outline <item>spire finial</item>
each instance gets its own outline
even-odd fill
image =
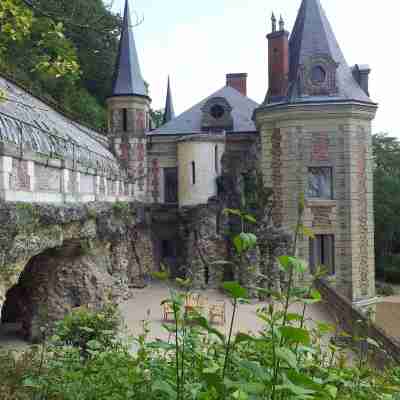
[[[167,91],[166,102],[163,118],[163,124],[164,124],[170,121],[175,118],[172,96],[170,84],[170,76],[168,75]]]
[[[134,27],[131,22],[131,17],[129,0],[126,0],[121,34],[114,77],[112,93],[113,96],[129,96],[133,95],[148,96],[148,92],[141,73],[134,35]]]
[[[273,12],[271,17],[272,25],[272,32],[276,32],[277,25],[276,24],[277,20]]]
[[[279,23],[279,27],[280,31],[284,31],[284,27],[285,25],[282,15],[280,17]]]

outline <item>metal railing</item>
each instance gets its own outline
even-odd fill
[[[0,111],[0,142],[13,144],[18,148],[21,158],[26,151],[31,151],[45,156],[49,159],[71,160],[73,164],[73,170],[80,163],[80,166],[88,169],[92,168],[102,172],[102,174],[114,178],[119,177],[121,180],[128,181],[128,175],[127,170],[118,165],[117,160],[95,151],[86,146],[79,144],[71,138],[66,138],[58,135],[37,125],[32,124]]]

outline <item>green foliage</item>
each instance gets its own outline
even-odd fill
[[[385,275],[389,280],[393,278],[396,282],[398,274],[396,270],[400,271],[400,265],[389,258],[395,253],[400,252],[400,214],[398,211],[400,208],[400,143],[396,138],[390,137],[385,134],[378,134],[373,136],[374,174],[374,203],[375,225],[375,243],[377,262],[378,275]]]
[[[150,113],[151,119],[153,123],[153,128],[156,129],[160,127],[162,125],[163,121],[164,113],[164,109],[159,109],[161,110],[150,110]]]
[[[85,122],[98,129],[106,129],[105,99],[110,94],[118,44],[120,17],[112,14],[101,0],[71,0],[67,1],[51,0],[32,0],[33,7],[29,8],[22,0],[5,0],[0,3],[0,70],[10,76],[38,96],[49,102],[55,102],[64,110],[80,121]]]
[[[107,303],[101,310],[91,310],[86,307],[79,307],[75,309],[56,325],[54,340],[65,345],[69,345],[80,348],[85,355],[91,349],[101,349],[112,348],[115,343],[115,337],[121,325],[121,317],[115,304],[111,303]]]
[[[163,302],[173,308],[174,324],[164,326],[172,339],[149,342],[147,338],[148,330],[144,323],[144,333],[136,339],[134,353],[120,340],[112,340],[115,336],[114,308],[109,316],[100,319],[100,315],[108,315],[105,311],[94,313],[84,309],[67,316],[58,326],[55,344],[50,344],[45,352],[38,352],[22,371],[17,369],[9,358],[0,358],[0,386],[4,393],[12,393],[10,399],[82,400],[232,400],[398,400],[400,391],[400,367],[394,367],[381,372],[372,368],[367,356],[380,345],[365,336],[355,339],[368,343],[369,349],[363,350],[361,345],[351,365],[346,365],[342,350],[327,341],[326,335],[336,329],[323,323],[306,324],[305,313],[307,305],[321,301],[321,297],[311,283],[309,288],[296,288],[290,276],[305,269],[304,262],[291,254],[279,258],[281,268],[289,278],[283,293],[273,294],[268,302],[260,307],[257,314],[264,327],[256,334],[244,333],[232,334],[239,303],[247,296],[247,290],[235,282],[226,282],[223,286],[233,305],[233,311],[228,334],[217,329],[202,315],[195,312],[187,313],[184,306],[187,293],[186,283],[182,281],[183,292],[170,288],[170,297]],[[299,301],[304,307],[301,313],[293,313],[288,306]],[[7,379],[1,380],[4,366],[8,369]],[[247,252],[241,247],[241,257]],[[34,397],[22,397],[29,393]],[[297,233],[301,227],[300,218]]]
[[[117,201],[113,203],[112,208],[115,215],[121,218],[129,218],[130,214],[130,207],[128,202]]]
[[[382,278],[389,282],[399,284],[400,282],[400,253],[395,255],[391,255],[385,256],[380,258],[379,263],[379,273]]]

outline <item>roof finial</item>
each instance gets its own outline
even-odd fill
[[[273,12],[272,14],[271,20],[272,22],[272,32],[276,32],[277,25],[276,24],[277,20]]]
[[[280,31],[284,31],[284,25],[285,25],[282,15],[280,17],[279,23],[279,27]]]

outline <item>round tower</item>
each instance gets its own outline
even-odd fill
[[[299,201],[305,195],[303,225],[313,230],[314,237],[304,237],[298,241],[297,255],[308,261],[312,272],[322,265],[327,269],[328,279],[341,292],[355,302],[372,298],[375,294],[374,237],[372,174],[371,123],[375,116],[377,106],[369,97],[366,73],[362,78],[352,72],[342,53],[319,0],[303,0],[290,40],[281,23],[280,32],[273,23],[272,33],[268,35],[270,52],[269,65],[270,88],[264,104],[256,110],[255,119],[262,141],[262,161],[265,185],[273,189],[274,198],[273,221],[276,226],[292,231],[298,222]],[[306,281],[310,276],[303,274],[297,278]]]
[[[210,198],[217,195],[217,178],[220,174],[221,168],[221,160],[222,156],[225,151],[225,134],[211,133],[213,134],[204,134],[192,135],[182,138],[178,143],[178,179],[179,185],[178,198],[180,207],[187,206],[192,206],[202,204],[206,204]]]
[[[146,133],[150,127],[150,115],[149,117],[151,99],[149,98],[147,88],[141,73],[138,56],[136,48],[130,11],[129,0],[126,0],[123,23],[113,84],[112,95],[107,99],[108,113],[108,128],[110,141],[113,151],[119,158],[123,166],[127,168],[133,188],[135,198],[139,201],[146,201],[147,187],[147,166],[146,143]]]

